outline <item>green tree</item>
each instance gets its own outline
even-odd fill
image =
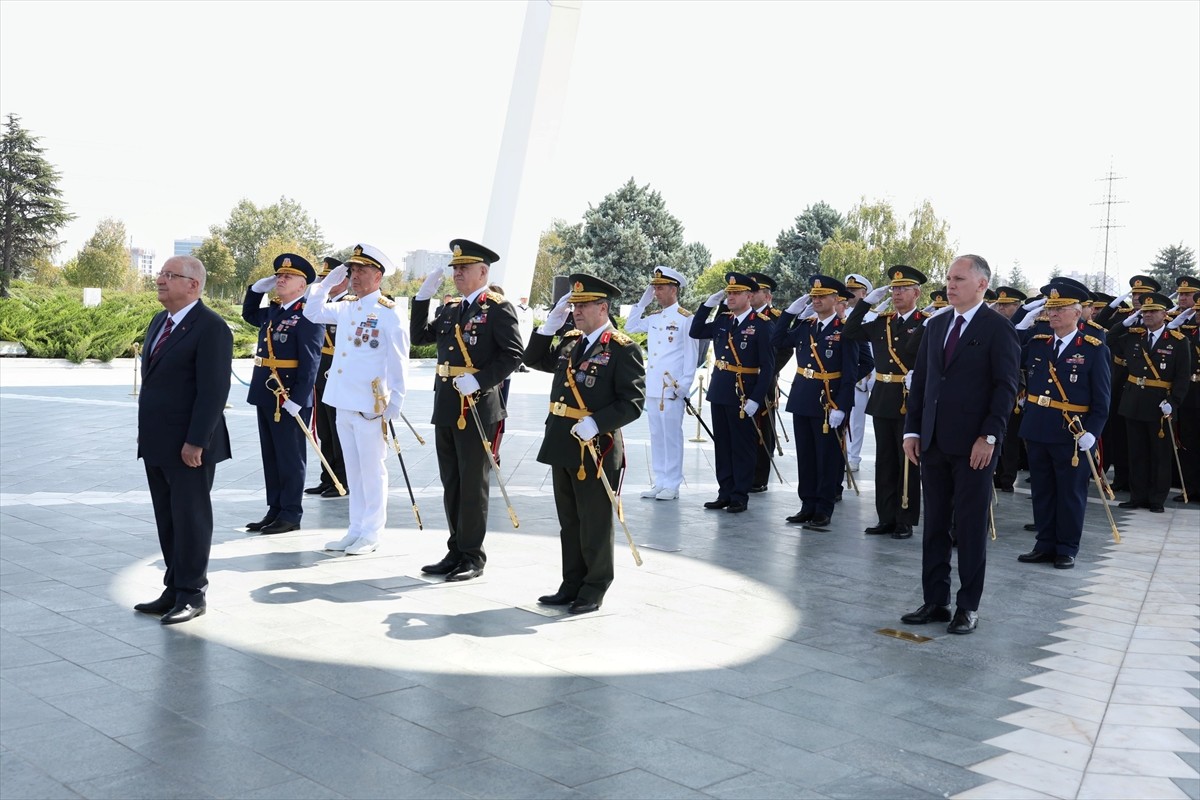
[[[125,245],[128,237],[124,223],[111,217],[100,221],[95,231],[79,252],[72,263],[64,271],[64,277],[69,284],[79,287],[129,288],[137,277],[133,270],[129,251]]]
[[[316,268],[319,261],[305,243],[291,237],[278,235],[271,235],[261,245],[250,274],[247,279],[247,285],[260,279],[274,274],[274,260],[283,253],[293,253],[301,256]]]
[[[690,286],[687,294],[694,301],[689,305],[694,305],[710,296],[714,293],[721,290],[725,285],[725,274],[731,270],[732,260],[723,260],[715,263],[710,267],[702,272]]]
[[[530,304],[534,306],[539,304],[549,306],[553,301],[553,278],[557,275],[563,274],[562,265],[564,260],[562,252],[564,241],[561,231],[567,225],[564,221],[555,219],[552,223],[551,227],[541,233],[539,240],[539,247],[534,269],[530,292]]]
[[[211,296],[229,297],[233,295],[239,295],[241,287],[236,283],[236,264],[232,253],[226,244],[217,235],[211,235],[191,254],[204,265],[207,274],[205,291]]]
[[[796,218],[792,226],[780,232],[777,238],[776,247],[768,272],[776,279],[778,286],[776,295],[794,297],[804,293],[809,277],[820,272],[820,254],[826,243],[844,223],[841,214],[822,201],[809,206]]]
[[[299,203],[286,197],[281,197],[278,203],[260,208],[248,199],[241,200],[234,208],[225,224],[211,227],[209,233],[220,238],[233,255],[235,263],[234,286],[245,286],[252,282],[251,277],[259,263],[260,250],[273,238],[279,241],[299,243],[302,253],[326,253],[329,247],[317,222],[313,220]]]
[[[1012,269],[1007,277],[1007,282],[1002,283],[998,272],[993,275],[992,286],[1006,285],[1015,288],[1028,295],[1031,294],[1031,287],[1029,279],[1023,271],[1019,260],[1014,260]]]
[[[948,224],[938,219],[928,200],[901,221],[890,204],[882,201],[868,203],[864,200],[850,210],[842,227],[838,229],[821,250],[819,264],[823,273],[840,279],[851,273],[862,274],[877,287],[885,281],[886,267],[896,264],[906,264],[922,271],[928,278],[930,287],[941,285],[954,254],[948,239]]]
[[[53,264],[49,257],[43,255],[34,259],[26,274],[26,278],[35,284],[52,288],[60,286],[64,283],[63,269]]]
[[[1149,275],[1159,281],[1164,288],[1172,287],[1172,291],[1175,284],[1175,278],[1182,275],[1193,275],[1196,267],[1196,261],[1194,249],[1185,246],[1181,243],[1161,248],[1150,266]]]
[[[17,279],[40,258],[49,258],[59,248],[58,231],[76,217],[66,211],[59,186],[60,174],[43,156],[44,150],[39,144],[40,139],[21,127],[19,115],[8,113],[4,133],[0,141],[0,297],[8,297],[11,280]]]
[[[555,248],[563,257],[560,268],[563,272],[586,271],[612,283],[621,289],[624,300],[637,299],[654,267],[663,263],[678,269],[691,281],[711,258],[704,246],[685,246],[682,223],[668,211],[661,194],[647,186],[638,186],[632,177],[626,184],[604,198],[598,206],[589,207],[580,224],[560,227],[558,231],[563,240],[561,248]]]

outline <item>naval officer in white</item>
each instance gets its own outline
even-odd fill
[[[647,499],[676,500],[683,477],[683,430],[684,400],[691,388],[699,358],[699,341],[688,336],[692,313],[679,305],[679,296],[687,284],[683,274],[667,266],[657,266],[649,286],[631,312],[625,326],[627,333],[647,333],[646,390],[646,409],[651,437],[652,468],[654,485],[640,496]],[[646,310],[653,300],[661,309],[646,315]]]
[[[323,402],[338,409],[336,424],[343,451],[348,481],[351,487],[348,531],[344,539],[326,544],[326,549],[357,556],[375,551],[386,522],[388,476],[385,431],[388,422],[399,418],[405,395],[410,340],[407,323],[401,319],[394,302],[379,292],[383,278],[396,270],[386,255],[370,245],[360,244],[342,266],[336,267],[312,291],[303,313],[311,321],[337,325],[337,334]],[[344,280],[348,270],[352,296],[336,302],[328,300],[329,291]]]

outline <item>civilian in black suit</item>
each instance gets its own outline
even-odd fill
[[[205,613],[206,576],[213,530],[211,495],[216,463],[230,458],[230,442],[223,414],[230,387],[233,335],[224,320],[200,301],[207,275],[201,261],[186,255],[168,259],[156,279],[158,298],[165,310],[152,319],[143,345],[142,382],[138,413],[138,455],[145,465],[166,572],[164,578],[165,589],[158,599],[134,606],[137,611],[161,616],[163,625],[183,622]]]
[[[966,634],[975,631],[984,581],[989,509],[997,457],[996,442],[1003,439],[1016,394],[1019,376],[1020,346],[1011,322],[983,304],[991,273],[987,262],[979,256],[967,255],[955,259],[948,273],[947,292],[952,311],[933,317],[921,342],[907,405],[903,451],[913,464],[920,464],[925,506],[922,578],[924,605],[901,619],[908,625],[950,621],[949,633]],[[953,619],[949,608],[951,582],[952,528],[957,539],[960,585]]]

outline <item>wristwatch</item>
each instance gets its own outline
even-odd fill
[[[996,435],[986,435],[984,438],[986,443],[991,446],[995,445],[997,441]]]

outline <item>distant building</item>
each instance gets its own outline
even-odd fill
[[[204,242],[206,237],[200,236],[195,236],[186,238],[174,240],[174,256],[192,255],[195,250]]]
[[[135,247],[131,247],[129,251],[131,258],[131,265],[134,271],[139,275],[151,277],[155,275],[155,251],[150,249]]]
[[[406,280],[425,276],[435,268],[448,266],[452,255],[449,251],[414,250],[408,253],[404,258],[404,272]]]

